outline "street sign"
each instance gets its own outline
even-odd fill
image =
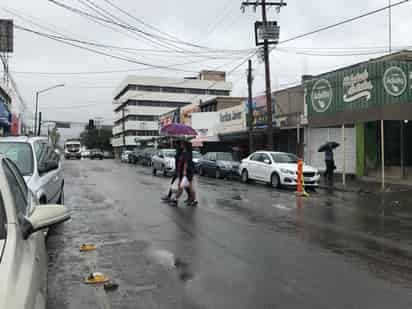
[[[265,40],[267,40],[268,44],[278,44],[280,31],[280,27],[278,25],[276,21],[270,21],[265,23],[258,21],[256,22],[255,23],[255,36],[256,44],[257,46],[262,45],[263,45]]]
[[[71,128],[71,126],[70,122],[55,122],[55,127],[58,128]]]
[[[13,51],[13,20],[10,20],[0,19],[0,53],[12,53]]]

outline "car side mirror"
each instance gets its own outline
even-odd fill
[[[39,169],[39,173],[45,173],[58,168],[59,164],[58,161],[54,160],[50,160],[45,162],[41,164],[40,165],[38,169]]]
[[[32,234],[36,232],[50,227],[61,223],[70,219],[71,217],[69,212],[65,206],[61,205],[40,205],[35,207],[33,212],[29,217],[24,219],[22,230],[23,238],[26,239]]]
[[[270,165],[271,164],[270,160],[266,159],[265,158],[264,163]]]

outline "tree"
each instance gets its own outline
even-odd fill
[[[80,138],[82,145],[83,145],[90,149],[94,149],[95,148],[103,150],[112,150],[112,146],[111,145],[110,140],[112,137],[112,133],[111,129],[105,128],[98,129],[94,128],[95,129],[90,129],[86,126],[84,131],[80,134]]]
[[[57,128],[53,128],[49,133],[49,137],[52,144],[54,148],[56,148],[59,142],[61,136]]]

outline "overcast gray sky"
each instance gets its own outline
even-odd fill
[[[127,73],[76,75],[39,75],[32,72],[52,72],[59,73],[143,69],[134,73],[142,75],[185,76],[193,74],[183,72],[154,69],[149,70],[143,66],[101,56],[28,33],[15,30],[15,50],[11,60],[10,68],[30,108],[33,110],[35,91],[59,83],[65,83],[66,87],[43,94],[40,100],[40,107],[46,119],[77,121],[83,121],[95,117],[104,117],[106,123],[110,123],[113,116],[111,101],[113,90]],[[255,13],[251,7],[243,14],[240,9],[241,0],[166,0],[158,1],[110,0],[115,4],[135,16],[156,27],[185,41],[221,49],[245,49],[254,48],[253,22],[261,18],[260,11]],[[272,84],[275,89],[299,81],[302,74],[315,74],[374,57],[379,55],[349,56],[306,56],[293,53],[298,48],[317,49],[313,52],[326,53],[325,48],[351,48],[378,47],[388,47],[388,24],[387,11],[342,26],[281,45],[278,49],[288,49],[288,52],[274,51],[271,55]],[[126,31],[112,30],[66,10],[46,0],[1,0],[0,9],[7,8],[37,23],[78,39],[137,49],[166,49],[147,42]],[[269,11],[269,19],[279,21],[281,28],[281,40],[387,5],[388,0],[327,0],[307,1],[289,0],[278,16],[274,9]],[[392,45],[394,49],[412,45],[412,2],[392,9],[393,23]],[[137,61],[160,65],[167,65],[200,60],[185,54],[135,52],[131,57]],[[90,11],[84,4],[95,3],[140,29],[154,33],[153,29],[147,28],[112,8],[103,0],[59,0],[63,3]],[[215,68],[231,62],[222,69],[231,70],[241,61],[226,53],[226,59],[178,66],[178,68],[190,71]],[[234,84],[234,95],[246,95],[245,63],[228,77]],[[263,65],[254,59],[255,73],[254,94],[260,94],[264,88],[264,74]],[[0,18],[13,18],[16,24],[38,30],[51,33],[15,16],[1,9]],[[185,49],[199,50],[186,46]],[[248,56],[244,52],[240,57]],[[334,49],[329,52],[338,52]]]

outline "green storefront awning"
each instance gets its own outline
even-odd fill
[[[382,59],[363,63],[318,76],[305,82],[305,97],[308,108],[308,120],[310,126],[328,126],[359,122],[379,120],[399,120],[412,119],[412,62],[408,61],[386,60]]]

